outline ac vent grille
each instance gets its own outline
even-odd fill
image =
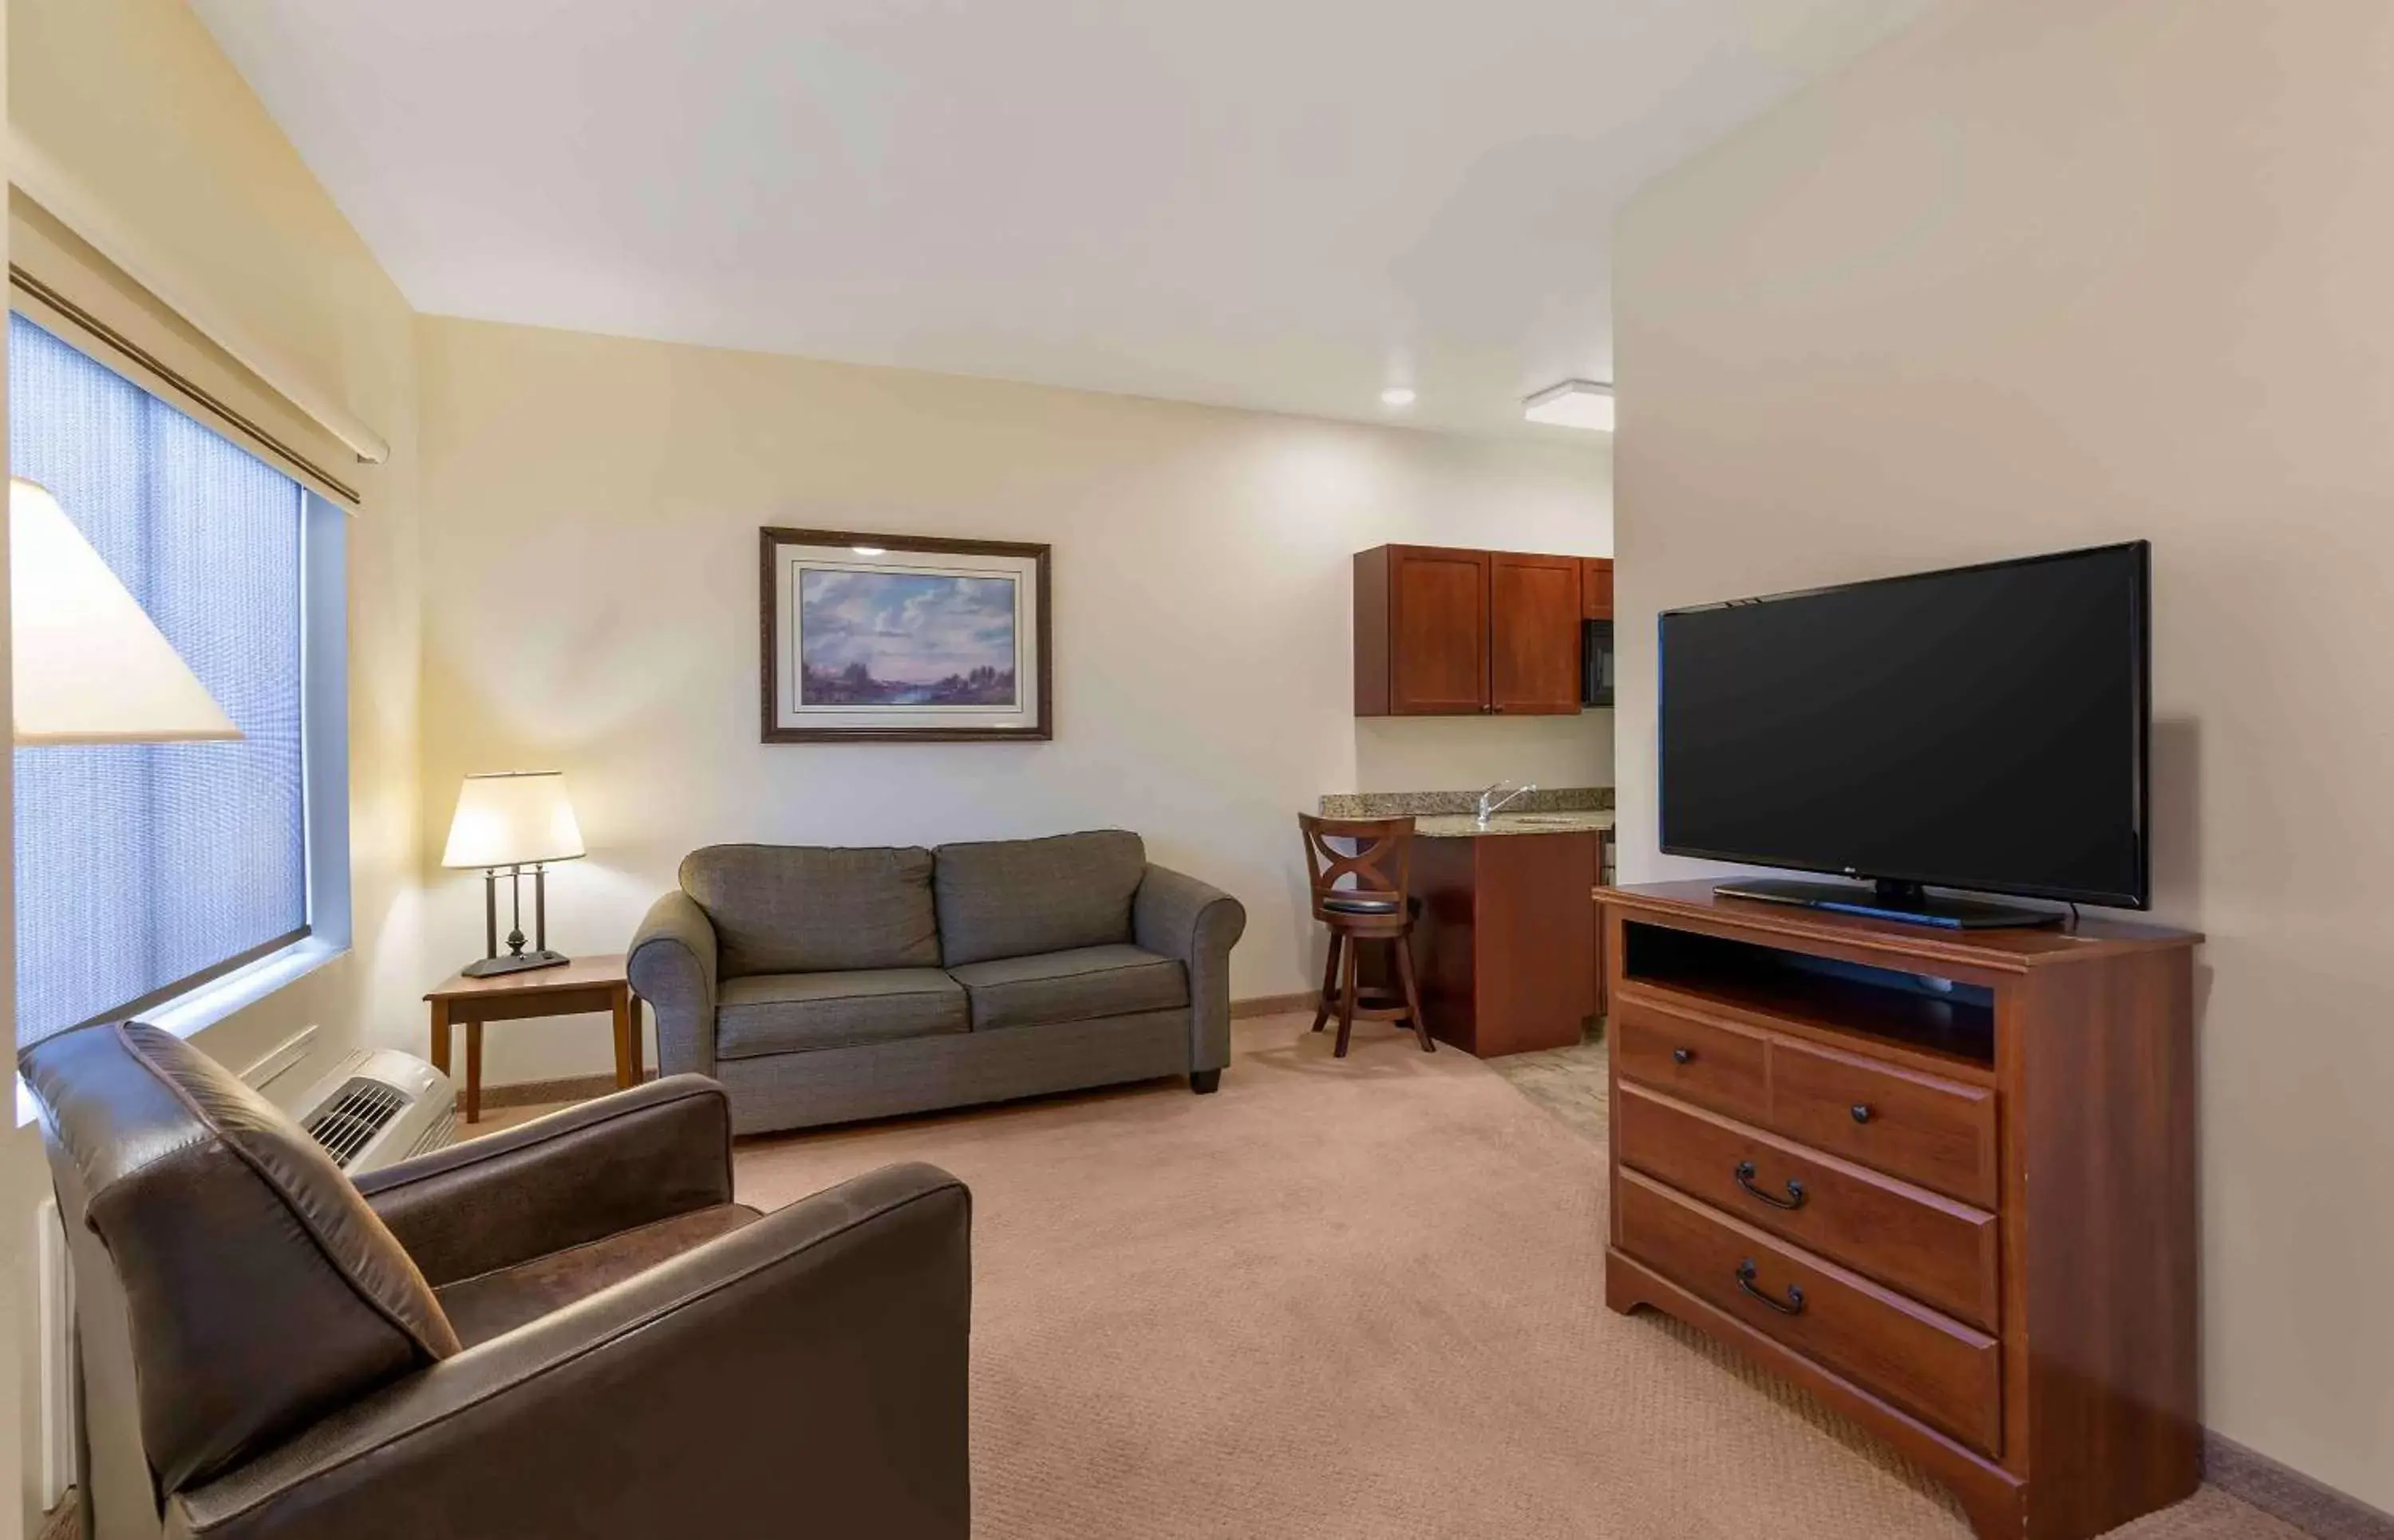
[[[408,1100],[398,1088],[375,1079],[354,1077],[346,1082],[332,1099],[306,1120],[305,1128],[330,1152],[337,1167],[347,1170],[364,1148],[408,1107]]]

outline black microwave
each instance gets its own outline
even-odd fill
[[[1615,667],[1614,642],[1614,622],[1607,619],[1583,621],[1582,678],[1581,704],[1585,707],[1611,707],[1614,704]]]

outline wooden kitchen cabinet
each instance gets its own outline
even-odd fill
[[[1572,714],[1580,711],[1580,615],[1585,600],[1583,558],[1413,546],[1384,546],[1358,553],[1354,559],[1355,698],[1358,716],[1443,716],[1486,714]]]
[[[1489,668],[1489,552],[1453,548],[1386,545],[1355,557],[1356,709],[1358,716],[1475,714],[1487,709]]]
[[[1581,709],[1581,559],[1500,552],[1490,554],[1490,666],[1489,708],[1493,713],[1529,715],[1577,714]]]
[[[1589,620],[1610,620],[1613,618],[1613,560],[1609,558],[1585,558],[1580,560],[1581,616]]]

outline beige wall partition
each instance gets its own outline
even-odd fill
[[[1610,713],[1532,720],[1358,724],[1351,699],[1350,553],[1390,539],[1601,554],[1610,548],[1608,465],[1601,442],[1493,442],[936,375],[454,321],[423,322],[426,590],[424,823],[428,866],[467,770],[564,769],[591,854],[550,877],[550,941],[568,953],[618,951],[688,849],[715,840],[927,844],[1116,824],[1142,832],[1154,856],[1236,891],[1252,914],[1233,970],[1240,995],[1296,993],[1315,967],[1294,816],[1322,793],[1358,785],[1478,784],[1500,775],[1610,783]],[[1044,542],[1054,546],[1055,742],[1046,744],[759,744],[757,530],[765,524]],[[606,1033],[581,1023],[525,1023],[491,1035],[488,1075],[494,1083],[593,1073],[610,1063]],[[474,874],[436,875],[426,895],[436,964],[480,954],[482,905]]]
[[[2200,959],[2204,1418],[2216,1431],[2384,1508],[2394,1508],[2394,1336],[2384,1301],[2394,1256],[2386,1185],[2394,1166],[2394,1045],[2386,965],[2394,927],[2394,331],[2387,324],[2394,248],[2394,21],[2380,0],[2226,5],[2029,5],[1961,3],[1650,188],[1623,223],[1615,290],[1623,424],[1618,447],[1623,873],[1634,881],[1697,868],[1656,852],[1652,616],[1659,608],[2142,535],[2155,543],[2155,873],[2159,914],[2210,934]]]

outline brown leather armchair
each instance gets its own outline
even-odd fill
[[[24,1052],[19,1065],[36,1096],[76,1272],[79,1357],[88,1396],[85,1483],[98,1535],[365,1540],[464,1537],[850,1536],[963,1540],[969,1531],[967,1419],[970,1195],[955,1179],[927,1165],[889,1166],[768,1215],[732,1202],[729,1104],[709,1080],[677,1076],[378,1171],[352,1185],[307,1134],[228,1072],[172,1035],[136,1024],[62,1033]]]

